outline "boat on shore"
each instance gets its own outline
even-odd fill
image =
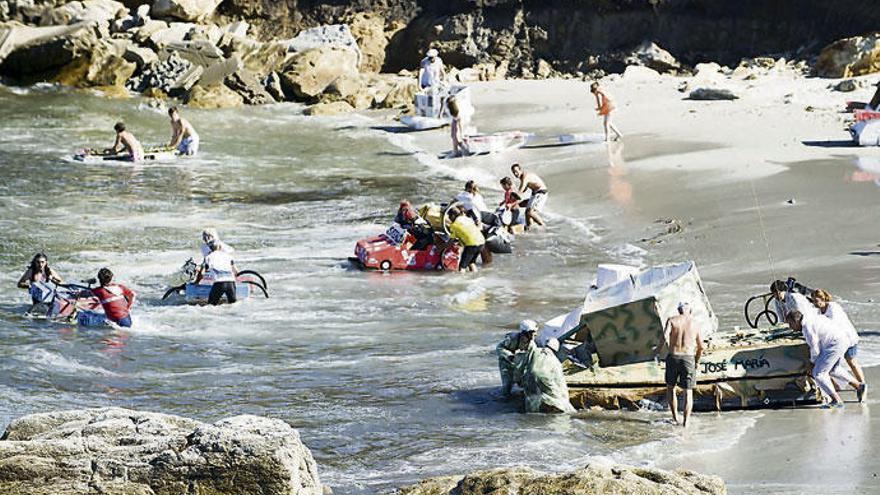
[[[414,95],[414,115],[400,116],[400,122],[414,130],[426,130],[439,128],[450,125],[452,118],[448,106],[449,99],[454,98],[463,117],[467,120],[474,112],[470,97],[470,91],[467,86],[458,85],[440,88],[427,88]]]
[[[783,325],[771,325],[757,329],[759,317],[746,315],[748,328],[742,331],[736,325],[729,331],[721,331],[693,261],[682,263],[652,267],[644,270],[612,265],[600,265],[597,280],[590,288],[582,306],[547,322],[538,337],[539,343],[553,337],[563,343],[563,368],[571,402],[576,408],[637,409],[665,404],[665,363],[657,354],[666,320],[676,314],[678,302],[689,302],[695,323],[702,329],[706,347],[697,368],[697,385],[694,391],[694,410],[718,410],[789,406],[814,403],[818,400],[815,388],[808,379],[809,350],[801,334]],[[763,300],[765,312],[770,302],[769,293],[751,298]]]

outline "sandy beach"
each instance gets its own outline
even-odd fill
[[[504,154],[443,160],[432,158],[449,148],[447,132],[420,133],[414,139],[427,161],[462,180],[472,178],[497,191],[497,178],[509,175],[508,166],[516,161],[544,177],[551,191],[550,220],[590,224],[584,235],[644,264],[696,260],[723,330],[745,327],[741,306],[750,295],[765,292],[771,280],[793,276],[809,286],[830,289],[844,304],[863,335],[860,359],[869,366],[880,364],[880,343],[876,336],[880,315],[876,297],[880,274],[876,260],[879,222],[873,212],[879,190],[870,164],[880,159],[880,150],[851,146],[843,111],[846,100],[870,100],[876,77],[863,77],[864,88],[850,94],[829,90],[837,81],[799,76],[787,70],[770,70],[750,80],[718,74],[711,78],[659,76],[637,72],[601,81],[618,106],[614,121],[626,136],[621,143],[525,148]],[[811,408],[697,415],[696,434],[681,432],[670,438],[670,446],[628,458],[669,468],[684,467],[723,476],[731,493],[801,493],[819,489],[824,493],[875,493],[880,469],[875,441],[879,418],[870,414],[875,395],[865,405],[855,404],[852,392],[846,392],[847,409],[830,414]],[[548,81],[502,81],[473,85],[474,123],[481,132],[520,130],[541,136],[602,131],[586,81],[552,80]],[[705,85],[728,88],[741,98],[733,101],[691,101],[678,88],[685,83],[690,89]],[[749,424],[733,442],[725,425],[740,418]],[[567,275],[580,278],[595,267],[570,266]],[[574,294],[569,305],[536,316],[548,318],[578,303]],[[669,220],[683,227],[679,233],[666,234]],[[717,428],[718,445],[708,446],[704,441]],[[880,378],[876,368],[869,368],[869,382]]]

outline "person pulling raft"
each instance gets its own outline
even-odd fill
[[[202,280],[203,276],[207,274],[211,276],[213,282],[208,299],[208,304],[213,305],[218,305],[224,294],[228,303],[234,303],[237,301],[236,290],[236,278],[238,274],[234,261],[230,253],[223,251],[219,240],[212,240],[208,245],[211,251],[205,258],[196,275],[195,282],[197,284]]]
[[[200,139],[198,134],[190,122],[186,119],[181,117],[178,107],[173,106],[168,109],[168,113],[171,123],[172,135],[168,147],[176,149],[180,155],[193,156],[197,154],[199,149]]]
[[[124,150],[129,154],[128,159],[133,162],[140,162],[144,160],[144,149],[140,142],[136,139],[132,133],[126,130],[126,125],[122,122],[117,122],[114,127],[116,133],[116,137],[113,146],[104,151],[109,154],[115,154]]]
[[[105,267],[100,269],[97,275],[100,286],[91,288],[91,292],[97,297],[105,313],[105,319],[121,327],[132,327],[132,321],[130,315],[130,310],[134,303],[136,294],[124,285],[112,283],[114,275],[111,270]]]
[[[17,287],[29,291],[32,300],[32,304],[37,304],[41,303],[43,299],[41,295],[37,293],[37,289],[34,284],[39,283],[49,283],[62,284],[63,280],[48,264],[47,256],[42,253],[37,253],[32,259],[29,266],[17,283]]]

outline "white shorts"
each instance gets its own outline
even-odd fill
[[[546,203],[548,194],[545,190],[542,192],[532,192],[526,207],[532,210],[532,211],[539,212],[543,209]]]
[[[196,136],[189,136],[183,139],[182,139],[177,148],[178,152],[182,155],[194,156],[198,153],[199,147],[199,138]]]

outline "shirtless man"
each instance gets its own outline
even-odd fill
[[[678,423],[678,407],[675,387],[677,383],[685,392],[684,416],[682,426],[687,427],[693,404],[693,389],[696,384],[696,367],[703,350],[702,335],[700,330],[693,321],[689,304],[681,301],[678,306],[678,314],[668,319],[664,330],[663,345],[667,350],[665,377],[667,388],[667,400],[670,406],[673,420]]]
[[[517,191],[520,196],[524,196],[526,191],[530,189],[531,195],[527,202],[526,215],[526,230],[530,229],[532,221],[543,227],[545,223],[538,213],[544,206],[546,202],[548,193],[547,187],[543,180],[535,173],[524,171],[518,163],[511,166],[511,173],[521,181]]]
[[[176,148],[181,155],[193,156],[198,153],[200,139],[194,128],[189,121],[180,116],[179,109],[175,106],[168,108],[168,114],[171,121],[172,135],[168,147],[172,148]]]
[[[109,153],[114,154],[124,150],[128,153],[130,160],[134,162],[141,162],[144,158],[144,151],[142,145],[131,133],[127,131],[124,122],[117,122],[114,127],[116,134],[116,138],[112,147],[105,150]]]

